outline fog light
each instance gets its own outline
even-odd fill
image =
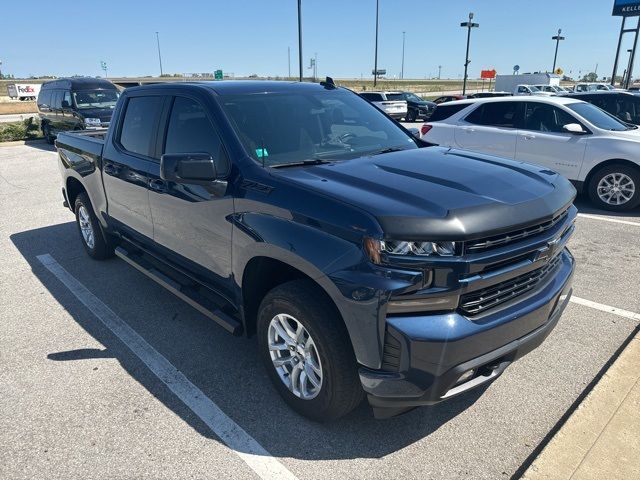
[[[469,380],[473,377],[475,373],[475,372],[474,368],[465,372],[461,375],[456,383],[456,385],[462,384],[463,383]]]

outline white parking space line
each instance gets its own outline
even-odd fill
[[[596,220],[606,221],[614,223],[637,226],[640,227],[640,222],[634,222],[626,220],[623,220],[595,215],[580,213],[576,214],[579,217]]]
[[[610,306],[598,303],[578,297],[572,296],[570,299],[571,302],[592,308],[605,312],[613,314],[640,322],[640,314]]]
[[[229,447],[262,479],[295,479],[298,478],[281,463],[273,457],[253,438],[229,417],[199,389],[193,384],[162,355],[148,343],[114,312],[68,272],[49,254],[37,256],[38,260],[69,289],[72,294],[85,306],[108,328],[189,408]]]

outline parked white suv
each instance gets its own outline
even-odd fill
[[[405,118],[408,112],[408,108],[406,100],[403,99],[402,92],[396,91],[381,91],[377,92],[361,92],[359,95],[380,108],[382,110],[388,115],[395,119]]]
[[[558,172],[575,183],[578,189],[584,188],[597,206],[614,211],[628,210],[640,204],[640,130],[636,127],[622,122],[592,104],[570,98],[530,96],[455,101],[438,105],[430,122],[423,125],[420,138],[430,143],[480,152],[540,165]]]

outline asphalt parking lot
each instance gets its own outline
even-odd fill
[[[577,202],[581,212],[570,247],[577,260],[574,288],[575,298],[554,331],[542,346],[515,364],[485,390],[385,421],[374,420],[366,403],[339,423],[318,425],[292,413],[276,393],[257,357],[255,339],[235,338],[119,259],[94,262],[83,251],[72,214],[62,207],[56,155],[52,148],[40,143],[29,146],[0,147],[0,256],[2,263],[0,290],[0,478],[270,478],[326,479],[333,478],[444,478],[496,479],[517,476],[521,468],[639,324],[630,312],[640,312],[640,210],[616,216],[591,209],[583,198]],[[179,371],[195,389],[198,415],[184,403],[185,393],[175,386]],[[42,259],[52,259],[63,270],[47,268]],[[236,438],[255,440],[261,451]],[[154,364],[155,351],[168,363]],[[234,437],[237,425],[246,433]],[[610,314],[608,305],[621,310]]]

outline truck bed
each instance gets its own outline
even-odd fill
[[[92,157],[97,158],[101,156],[108,129],[97,129],[93,130],[89,130],[70,132],[61,132],[57,135],[56,144],[57,148],[66,150],[80,154],[87,154]]]

